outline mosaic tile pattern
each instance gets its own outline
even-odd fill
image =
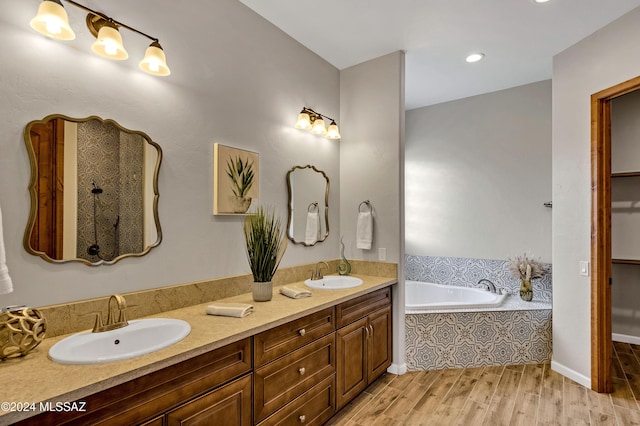
[[[405,258],[406,280],[424,281],[434,283],[467,287],[474,286],[479,280],[484,278],[493,282],[499,288],[506,289],[510,294],[519,295],[520,281],[512,276],[509,270],[509,260],[498,260],[466,258],[421,256],[407,254]],[[541,279],[536,279],[532,281],[535,300],[551,302],[552,298],[552,279],[551,264],[546,264],[550,272]]]
[[[531,310],[533,311],[465,312],[405,315],[407,366],[409,370],[422,370],[477,367],[484,366],[549,362],[551,358],[551,310]]]

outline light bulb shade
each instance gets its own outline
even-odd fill
[[[62,4],[59,1],[45,0],[40,3],[37,15],[30,21],[30,25],[33,29],[46,36],[57,39],[64,40],[71,40],[75,39],[75,34],[69,25],[68,16]]]
[[[140,69],[150,74],[158,76],[166,76],[170,75],[170,70],[166,62],[166,57],[162,48],[158,42],[154,41],[146,50],[145,56],[139,64]]]
[[[324,121],[321,116],[317,116],[315,120],[311,129],[311,132],[315,134],[324,135],[328,132],[325,126]]]
[[[297,121],[294,128],[306,130],[310,130],[312,127],[311,120],[309,114],[305,111],[307,110],[303,110],[299,115]]]
[[[128,54],[124,47],[121,36],[117,28],[107,24],[100,28],[96,40],[91,47],[93,52],[108,59],[120,60],[124,60],[128,58]]]
[[[327,130],[326,138],[331,139],[340,139],[341,137],[338,126],[337,125],[334,120],[332,120]]]

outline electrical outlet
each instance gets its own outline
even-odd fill
[[[378,255],[379,261],[385,261],[386,259],[386,248],[379,248],[378,251]]]
[[[589,265],[589,261],[580,261],[579,264],[579,272],[581,276],[589,276],[590,270]]]

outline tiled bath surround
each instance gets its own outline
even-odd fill
[[[467,258],[443,257],[406,255],[406,262],[405,271],[407,280],[423,281],[433,283],[469,287],[474,287],[479,280],[484,278],[493,282],[497,288],[502,288],[507,290],[509,294],[519,295],[520,280],[514,278],[509,270],[509,261]],[[532,280],[534,295],[534,300],[552,302],[552,281],[551,264],[546,264],[550,272],[542,278]]]
[[[541,302],[533,304],[527,310],[527,302],[517,303],[507,303],[508,307],[480,310],[476,312],[463,311],[411,314],[405,316],[407,366],[409,370],[425,370],[530,363],[540,363],[549,362],[551,358],[551,273],[542,279],[534,280],[534,301],[548,302],[548,308],[540,309]],[[497,287],[506,289],[510,294],[509,298],[519,300],[519,281],[513,278],[508,269],[508,261],[406,255],[406,279],[470,287],[482,278],[490,279]]]
[[[551,358],[551,309],[546,310],[463,312],[405,315],[406,334],[406,354],[408,370],[425,370],[500,365],[549,362]]]

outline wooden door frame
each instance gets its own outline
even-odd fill
[[[612,349],[611,288],[609,284],[611,277],[611,109],[611,101],[615,98],[640,89],[640,76],[591,95],[591,175],[592,197],[591,240],[591,388],[598,392],[612,392],[611,365]]]

